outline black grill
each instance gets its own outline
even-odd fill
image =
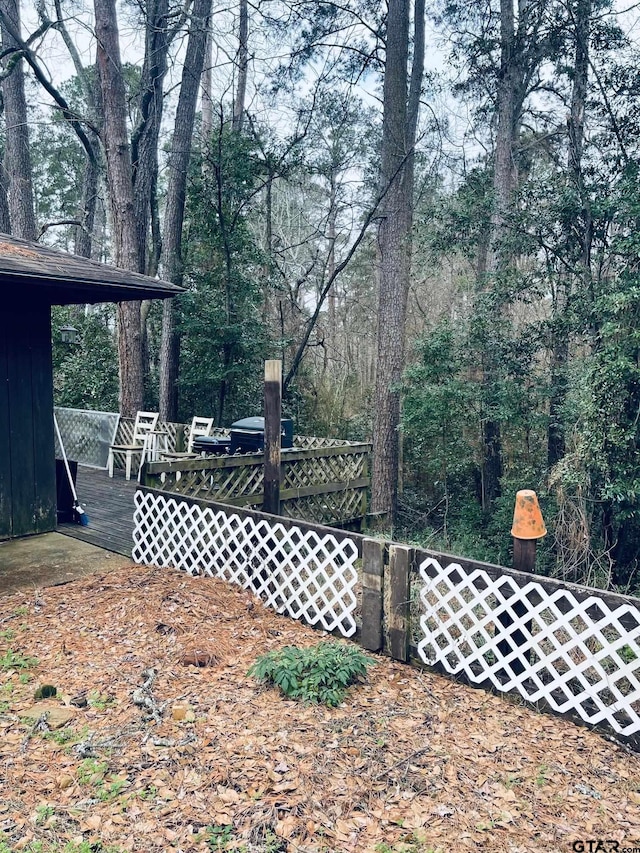
[[[198,454],[217,455],[221,455],[229,453],[231,442],[229,438],[223,438],[204,436],[197,436],[193,442],[193,452]]]
[[[239,420],[232,424],[230,432],[230,453],[264,452],[264,417],[252,417]],[[281,445],[284,449],[293,447],[293,421],[289,418],[281,419]]]

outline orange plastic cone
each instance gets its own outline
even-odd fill
[[[540,509],[535,491],[531,490],[521,490],[517,492],[511,534],[514,538],[523,539],[536,539],[546,536],[547,530]]]

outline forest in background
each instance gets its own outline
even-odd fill
[[[635,12],[598,0],[486,0],[471,3],[350,0],[343,3],[239,0],[230,10],[208,0],[74,3],[42,0],[23,22],[15,0],[1,0],[3,113],[0,230],[183,284],[186,294],[170,302],[54,308],[55,395],[58,405],[133,413],[136,408],[159,409],[167,421],[212,415],[220,425],[261,412],[263,359],[283,359],[284,407],[302,433],[374,440],[373,505],[398,537],[463,555],[508,564],[514,496],[520,487],[537,490],[549,532],[539,551],[539,570],[564,579],[627,591],[637,590],[640,407],[638,101],[640,82]],[[81,330],[79,345],[62,345],[58,330],[69,323]]]

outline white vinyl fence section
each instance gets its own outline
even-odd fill
[[[478,683],[489,681],[500,691],[515,690],[532,703],[542,699],[558,712],[577,714],[589,724],[606,723],[616,732],[628,737],[640,731],[640,611],[630,603],[612,607],[592,589],[578,595],[564,587],[551,592],[534,580],[522,586],[506,574],[495,579],[481,569],[467,570],[454,562],[444,567],[433,557],[420,562],[422,615],[420,621],[423,637],[418,645],[418,654],[427,665],[439,664],[452,674],[464,673],[470,681]]]
[[[346,638],[356,633],[355,619],[358,548],[349,538],[324,534],[292,524],[283,524],[215,507],[206,507],[166,494],[136,491],[132,559],[142,564],[181,569],[192,575],[207,575],[237,584],[254,592],[279,613],[320,626],[328,631],[338,630]]]
[[[630,598],[494,566],[395,545],[314,525],[155,490],[139,489],[135,496],[133,559],[142,564],[178,568],[192,575],[217,577],[252,591],[276,611],[348,637],[356,635],[356,616],[362,620],[360,642],[368,649],[386,648],[395,659],[406,660],[409,646],[414,642],[422,662],[502,692],[516,692],[527,701],[611,731],[640,745],[640,602]],[[408,557],[403,561],[391,553],[395,547]]]

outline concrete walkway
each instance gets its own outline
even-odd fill
[[[123,556],[55,532],[0,542],[0,598],[15,592],[59,585],[90,574],[101,573],[128,565],[132,562]]]

